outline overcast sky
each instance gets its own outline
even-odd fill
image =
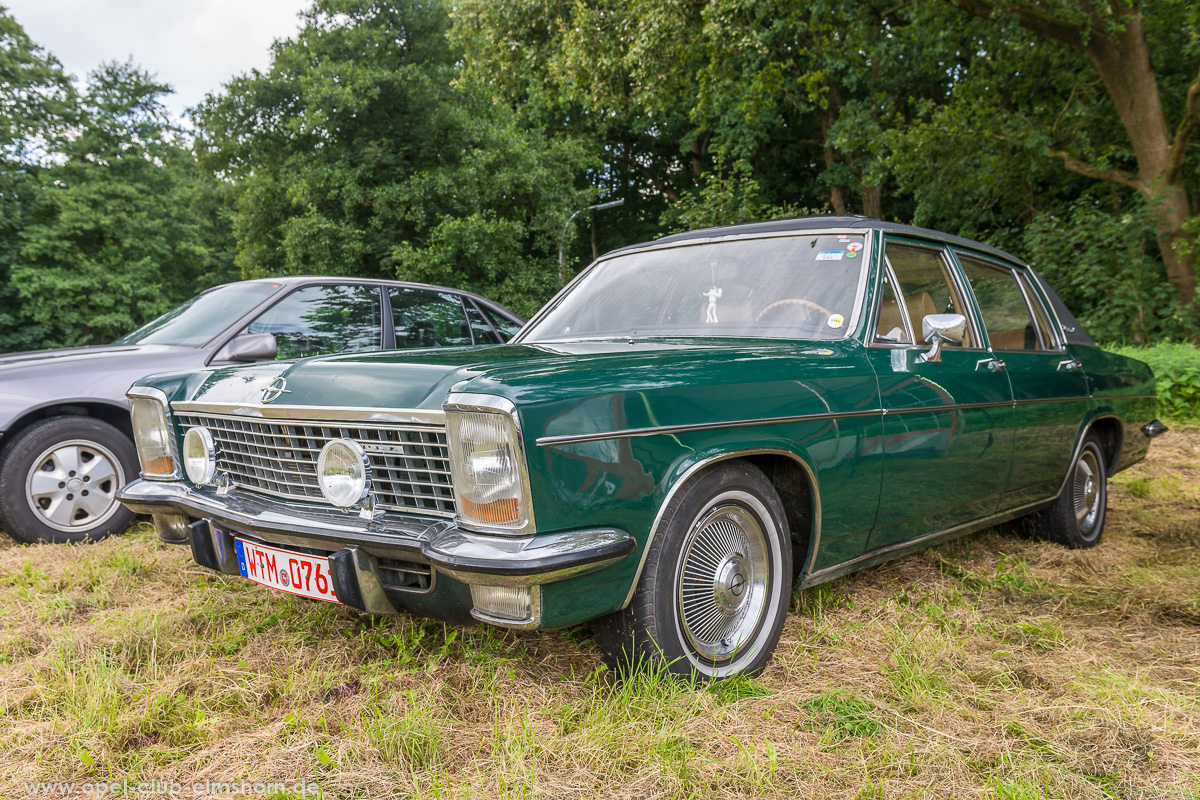
[[[237,74],[269,66],[269,47],[275,39],[291,37],[299,28],[298,12],[310,4],[309,0],[0,0],[35,42],[52,52],[79,81],[102,62],[133,60],[174,88],[175,94],[168,99],[168,106],[178,115]]]

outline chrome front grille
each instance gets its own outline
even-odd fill
[[[211,432],[218,452],[217,471],[227,473],[235,486],[279,497],[324,502],[317,480],[317,459],[322,447],[333,438],[349,438],[359,443],[367,453],[371,464],[372,487],[378,508],[449,517],[454,515],[454,501],[445,428],[439,425],[385,424],[260,418],[175,411],[175,415],[183,431],[201,424]]]

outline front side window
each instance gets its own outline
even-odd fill
[[[382,332],[379,288],[359,285],[314,285],[297,290],[263,313],[246,328],[249,333],[270,333],[275,336],[280,360],[327,354],[380,349]]]
[[[471,332],[468,327],[462,303],[457,295],[446,293],[396,287],[389,290],[396,338],[396,347],[400,349],[464,345],[472,344]]]
[[[943,253],[940,249],[892,243],[888,243],[885,252],[887,265],[895,279],[896,287],[886,287],[881,297],[876,341],[887,343],[908,343],[905,323],[909,332],[920,339],[923,317],[934,314],[966,314],[964,304],[952,279]],[[969,319],[962,347],[974,347],[975,337]]]
[[[846,338],[859,300],[859,289],[864,267],[864,235],[818,234],[687,245],[619,255],[598,263],[541,319],[521,334],[522,343],[584,338],[657,337],[731,337],[829,340]]]
[[[991,347],[996,350],[1036,350],[1043,349],[1041,338],[1022,289],[1013,270],[960,254],[959,260],[974,295],[986,328]]]

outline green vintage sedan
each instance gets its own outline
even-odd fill
[[[187,544],[198,564],[284,591],[377,613],[403,613],[518,628],[556,628],[588,622],[612,664],[664,663],[675,673],[710,679],[762,671],[779,639],[792,592],[1004,520],[1025,517],[1031,533],[1073,548],[1095,547],[1104,531],[1107,477],[1142,459],[1159,432],[1153,377],[1145,364],[1099,350],[1046,283],[1030,267],[994,248],[936,232],[857,217],[822,217],[696,231],[612,252],[590,266],[505,345],[351,355],[167,374],[144,379],[130,391],[142,476],[119,495],[136,512],[152,514],[161,539]]]

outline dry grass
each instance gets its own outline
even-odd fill
[[[0,546],[0,796],[21,797],[29,780],[318,781],[324,797],[515,797],[1060,798],[1200,798],[1200,432],[1164,436],[1148,461],[1114,481],[1106,543],[1082,554],[992,531],[796,595],[777,658],[762,678],[698,690],[653,676],[618,685],[602,668],[591,639],[581,629],[543,635],[455,628],[408,618],[371,619],[332,605],[303,601],[199,569],[181,549],[159,547],[148,528],[86,548]]]

